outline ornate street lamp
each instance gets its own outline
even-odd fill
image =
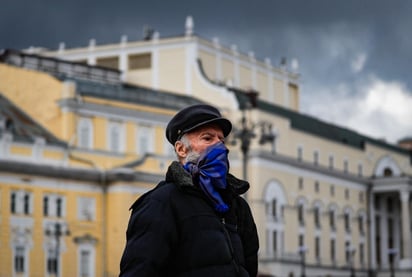
[[[396,248],[392,248],[388,249],[388,252],[390,264],[390,277],[395,277],[395,269],[394,271],[395,258],[398,253],[398,249]]]
[[[355,277],[354,259],[354,256],[356,252],[356,249],[353,247],[349,246],[345,248],[347,253],[350,265],[350,277]]]
[[[247,169],[248,161],[248,155],[252,139],[256,137],[255,129],[257,126],[261,126],[261,132],[259,140],[259,144],[273,143],[275,139],[275,135],[272,130],[272,124],[265,122],[257,123],[250,123],[247,119],[246,115],[246,111],[257,107],[258,92],[251,90],[244,93],[248,99],[241,109],[242,113],[241,124],[241,129],[234,127],[232,145],[236,145],[236,140],[240,140],[240,147],[242,154],[242,161],[243,179],[246,180],[248,179]]]
[[[298,252],[301,257],[301,277],[306,277],[305,268],[306,267],[305,258],[306,253],[308,250],[308,248],[304,245],[300,246],[299,245]]]
[[[54,237],[55,239],[55,259],[52,259],[48,258],[47,265],[48,271],[50,272],[54,272],[55,276],[59,276],[59,269],[60,263],[59,265],[60,251],[60,240],[62,236],[69,236],[70,234],[69,228],[66,224],[58,222],[53,223],[55,224],[50,224],[47,228],[45,232],[46,235],[50,237]]]

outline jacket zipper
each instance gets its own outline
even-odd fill
[[[240,273],[239,266],[236,259],[236,254],[235,256],[234,250],[231,239],[230,240],[230,235],[227,230],[226,227],[226,225],[225,218],[221,218],[221,223],[222,221],[223,228],[226,238],[228,242],[229,248],[232,256],[232,260],[235,267],[236,273],[238,274]]]

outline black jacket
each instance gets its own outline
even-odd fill
[[[239,194],[245,192],[249,187],[248,183],[228,175],[228,188],[220,193],[231,209],[225,214],[216,214],[209,201],[198,187],[193,185],[191,177],[178,162],[173,162],[170,166],[166,175],[166,180],[158,184],[156,188],[140,197],[131,207],[132,211],[126,235],[127,241],[120,265],[120,277],[179,277],[255,277],[257,273],[257,262],[258,240],[256,228],[249,206]]]

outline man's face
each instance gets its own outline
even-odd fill
[[[221,129],[218,125],[214,124],[209,124],[211,125],[206,125],[198,128],[186,134],[188,140],[190,145],[190,149],[189,149],[183,145],[176,145],[176,150],[179,156],[180,157],[186,159],[188,155],[195,153],[198,155],[200,155],[209,147],[219,142],[224,142],[224,138],[225,138]]]

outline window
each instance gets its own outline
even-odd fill
[[[348,234],[349,233],[351,232],[350,223],[350,216],[349,212],[345,212],[344,215],[344,222],[345,230]]]
[[[359,192],[359,202],[362,203],[364,202],[364,194],[361,190],[361,192]]]
[[[344,160],[344,173],[348,173],[348,169],[349,165],[348,164],[348,160]]]
[[[96,203],[94,198],[88,197],[79,197],[78,200],[78,219],[80,220],[87,221],[91,221],[95,219],[96,207],[95,208]]]
[[[332,262],[335,263],[336,261],[336,243],[335,239],[332,238],[330,242],[330,254]]]
[[[25,248],[22,246],[18,246],[15,248],[14,265],[15,272],[20,273],[24,273],[25,271]]]
[[[30,214],[30,195],[26,193],[24,196],[24,204],[23,208],[24,210],[24,214],[26,215]]]
[[[358,166],[358,176],[361,177],[363,176],[363,165],[359,163]]]
[[[107,146],[109,151],[116,152],[120,152],[124,151],[124,143],[125,145],[124,138],[124,130],[123,125],[119,122],[109,122],[108,127],[108,144]]]
[[[304,241],[304,235],[300,234],[298,240],[299,238],[299,247],[304,247],[305,246]]]
[[[345,251],[345,260],[348,265],[350,262],[351,254],[350,243],[351,242],[347,241],[346,240],[344,249]]]
[[[329,221],[331,230],[335,231],[336,229],[335,216],[335,212],[332,208],[330,211],[329,209]]]
[[[273,231],[273,250],[275,254],[277,251],[278,244],[277,237],[277,231],[275,231],[277,230]]]
[[[302,190],[303,188],[303,184],[304,182],[302,177],[299,177],[298,182],[299,190]]]
[[[62,217],[62,200],[59,196],[56,200],[56,216],[58,217]]]
[[[44,196],[43,199],[43,216],[46,216],[46,218],[49,214],[49,198],[48,196]]]
[[[10,210],[12,214],[18,213],[17,212],[17,202],[16,204],[17,198],[16,200],[17,196],[17,192],[13,192],[11,193]]]
[[[318,165],[319,161],[319,152],[318,151],[314,151],[313,156],[314,154],[314,165]]]
[[[96,60],[96,64],[99,66],[100,66],[112,69],[118,69],[119,67],[119,58],[117,57],[106,57],[104,58],[99,58]]]
[[[277,218],[277,203],[276,199],[273,199],[272,202],[272,214],[275,219]]]
[[[65,213],[65,201],[64,196],[53,194],[43,195],[43,215],[46,217],[54,216],[59,217],[64,217]]]
[[[315,192],[318,193],[320,189],[320,186],[318,181],[315,181]]]
[[[78,146],[82,148],[91,149],[93,146],[93,129],[92,120],[89,118],[80,118],[78,122],[77,131],[78,142]]]
[[[137,152],[138,154],[143,155],[147,153],[152,153],[153,151],[153,144],[154,138],[153,133],[153,129],[149,126],[144,125],[140,125],[138,128],[137,133]]]
[[[334,158],[331,154],[329,157],[329,169],[333,169],[334,167]]]
[[[318,262],[320,261],[320,256],[321,258],[320,251],[320,239],[319,237],[315,237],[315,257]]]
[[[128,60],[129,70],[149,69],[151,68],[151,54],[149,53],[142,53],[140,54],[130,55]]]
[[[303,157],[303,149],[300,145],[297,150],[297,155],[298,161],[302,161]]]
[[[321,224],[320,226],[320,209],[319,207],[315,207],[314,210],[314,223],[316,228],[320,228]]]
[[[359,261],[361,265],[364,265],[365,263],[365,250],[364,243],[360,243],[359,246]]]
[[[303,204],[299,204],[298,207],[298,221],[300,226],[304,226],[304,208]]]
[[[89,250],[81,250],[80,255],[80,263],[81,261],[80,268],[80,276],[83,277],[90,277],[91,275],[90,267],[91,263],[91,254]]]
[[[47,261],[47,270],[48,274],[56,274],[58,271],[58,259],[57,254],[55,250],[50,249],[48,250]]]
[[[20,191],[12,191],[10,195],[10,210],[12,214],[19,214],[30,215],[32,212],[32,194],[29,192],[18,190]]]
[[[330,195],[333,196],[335,195],[335,187],[336,186],[332,185],[330,187]]]
[[[349,200],[350,196],[349,189],[345,189],[345,199],[348,200]]]
[[[364,227],[364,220],[363,216],[359,215],[358,220],[359,233],[362,235],[366,234],[365,233],[364,230],[365,232]]]

